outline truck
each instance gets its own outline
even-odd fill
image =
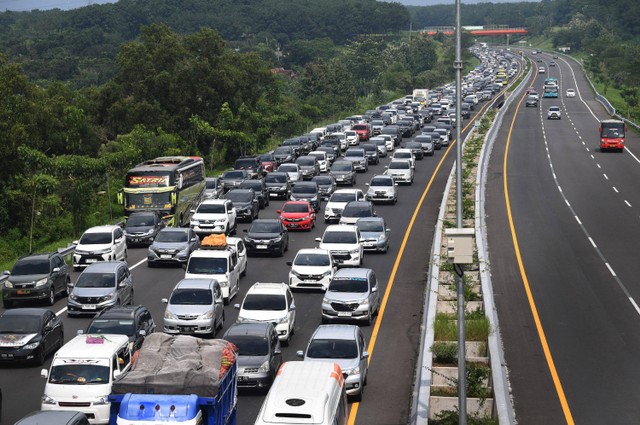
[[[232,344],[221,339],[207,340],[185,335],[174,336],[161,333],[155,333],[146,337],[142,346],[132,360],[133,365],[129,372],[120,375],[113,384],[112,393],[108,398],[110,403],[109,425],[155,425],[171,423],[187,425],[236,425],[237,405],[237,348]]]

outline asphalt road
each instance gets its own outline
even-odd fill
[[[640,176],[639,139],[628,133],[626,150],[623,154],[598,151],[598,120],[608,118],[602,106],[595,101],[587,81],[573,62],[559,58],[557,67],[549,67],[551,55],[541,54],[542,64],[547,68],[547,74],[535,74],[532,84],[541,94],[544,77],[558,77],[561,96],[557,99],[542,99],[539,108],[525,108],[524,102],[516,104],[507,115],[494,149],[489,170],[486,205],[491,272],[518,424],[604,423],[637,424],[640,417],[640,370],[636,366],[640,351],[640,338],[638,334],[640,289],[637,278],[640,267],[636,251],[640,237],[640,193],[636,187]],[[551,104],[561,106],[562,120],[546,120],[546,111]],[[577,88],[578,97],[565,98],[566,88]]]

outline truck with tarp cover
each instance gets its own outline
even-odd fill
[[[232,344],[221,339],[207,340],[185,335],[174,336],[161,333],[153,333],[145,338],[144,345],[135,353],[131,370],[117,378],[112,387],[112,394],[108,397],[111,404],[110,425],[152,425],[175,423],[193,425],[235,425],[237,409],[237,377],[236,370],[237,348]]]

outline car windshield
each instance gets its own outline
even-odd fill
[[[355,195],[352,193],[336,192],[331,196],[330,201],[331,202],[347,202],[351,201],[355,199]]]
[[[127,319],[94,319],[87,330],[87,334],[118,334],[122,335],[133,336],[135,333],[134,321]]]
[[[273,162],[274,160],[273,155],[271,154],[264,154],[262,155],[261,155],[257,158],[262,162]]]
[[[389,163],[389,169],[410,169],[410,164],[406,161],[393,161]]]
[[[352,167],[353,167],[350,163],[346,163],[342,164],[338,163],[333,163],[335,164],[331,167],[331,171],[339,171],[337,172],[346,171],[352,171]]]
[[[233,343],[237,347],[239,356],[266,356],[269,352],[269,343],[267,338],[246,336],[226,336],[226,341]]]
[[[251,168],[255,168],[256,166],[256,160],[254,159],[250,159],[246,160],[237,160],[234,165],[237,168],[243,169]]]
[[[11,275],[15,276],[24,275],[49,274],[49,260],[46,258],[25,258],[16,262],[12,270]]]
[[[316,187],[309,185],[304,185],[298,184],[292,187],[291,193],[296,194],[313,194],[317,191]]]
[[[294,261],[294,265],[303,266],[330,266],[330,260],[328,255],[324,254],[303,253],[297,255]]]
[[[278,171],[285,172],[298,172],[298,168],[293,164],[282,164],[278,169]]]
[[[274,150],[274,154],[286,154],[286,155],[290,154],[291,150],[289,147],[279,147]]]
[[[187,232],[181,231],[160,231],[155,240],[157,242],[182,243],[187,242],[188,238]]]
[[[347,150],[345,154],[345,157],[361,157],[364,155],[364,151],[362,150]]]
[[[218,184],[218,181],[214,179],[206,179],[206,183],[205,181],[206,187],[208,189],[213,189],[217,188]]]
[[[227,272],[227,259],[223,257],[224,258],[218,258],[196,257],[192,256],[189,261],[186,272],[196,274],[221,274]]]
[[[339,292],[351,292],[364,293],[368,291],[368,283],[366,278],[334,278],[331,282],[328,288],[328,291]]]
[[[73,385],[96,384],[104,384],[110,381],[109,371],[109,366],[87,363],[65,364],[54,365],[51,369],[51,373],[49,377],[49,382],[55,384],[69,384]]]
[[[298,203],[286,203],[283,208],[282,212],[293,213],[305,213],[309,212],[309,208],[308,204]]]
[[[373,178],[371,181],[370,186],[393,186],[393,180],[389,178],[386,178],[381,177],[377,178]]]
[[[242,179],[246,176],[245,175],[242,171],[228,171],[223,173],[223,179]]]
[[[314,166],[316,161],[315,158],[298,158],[296,162],[301,166]]]
[[[229,191],[225,196],[225,198],[237,203],[246,203],[251,202],[252,198],[252,194],[249,192]]]
[[[345,340],[337,339],[339,340],[323,339],[315,339],[311,341],[307,350],[306,357],[310,358],[325,359],[329,358],[338,359],[349,359],[358,357],[358,349],[356,341],[352,340]]]
[[[265,178],[265,182],[270,183],[286,183],[287,181],[287,176],[284,174],[267,174]]]
[[[83,288],[108,288],[116,286],[115,277],[115,273],[94,273],[84,271],[79,277],[74,287]]]
[[[266,310],[270,311],[275,310],[286,310],[286,301],[284,295],[268,294],[247,294],[243,303],[242,308],[246,310]]]
[[[169,303],[173,305],[211,305],[213,300],[211,290],[207,289],[198,289],[180,288],[173,291]]]
[[[225,212],[225,206],[222,204],[212,204],[204,203],[199,205],[196,211],[197,213],[210,214],[224,214]]]
[[[343,212],[343,217],[368,217],[372,216],[372,212],[370,207],[365,204],[361,204],[347,204]]]
[[[102,232],[98,233],[84,233],[80,240],[78,244],[108,244],[112,243],[112,234],[109,232]]]
[[[322,241],[324,243],[350,244],[358,243],[357,237],[355,232],[347,231],[328,231],[330,232],[325,232]]]
[[[265,222],[259,221],[255,221],[251,226],[248,232],[251,233],[279,233],[281,229],[280,223],[276,221],[269,221]]]
[[[382,221],[376,220],[377,221],[369,220],[360,220],[356,223],[361,232],[384,232],[384,227]]]
[[[317,183],[319,185],[331,185],[332,183],[332,177],[328,176],[317,176],[313,178],[312,181]]]
[[[40,329],[40,317],[30,316],[12,315],[10,316],[5,316],[0,318],[0,333],[19,334],[24,334],[39,333]]]
[[[154,215],[145,214],[141,215],[133,214],[127,219],[126,223],[127,227],[154,226]]]
[[[309,154],[315,157],[317,161],[321,161],[326,159],[326,153],[322,152],[323,153],[311,153]]]

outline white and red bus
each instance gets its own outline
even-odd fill
[[[624,148],[626,131],[628,130],[624,122],[620,120],[609,119],[601,121],[599,129],[600,135],[600,150],[617,150],[622,152]]]

